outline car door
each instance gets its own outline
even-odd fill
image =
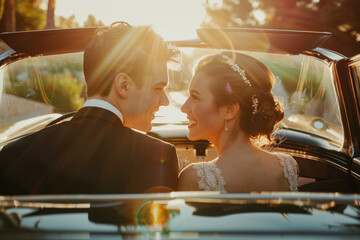
[[[351,89],[354,95],[353,100],[353,106],[352,110],[353,112],[352,116],[354,119],[353,123],[351,126],[352,130],[351,130],[353,137],[352,136],[353,142],[353,159],[351,167],[351,175],[356,178],[360,180],[360,151],[359,147],[360,143],[360,54],[351,58],[348,62],[348,67],[350,78],[352,85]]]

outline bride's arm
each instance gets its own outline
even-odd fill
[[[192,166],[192,164],[190,164],[181,171],[179,175],[178,185],[177,190],[180,191],[199,191],[198,184],[198,177],[196,173],[196,171]]]

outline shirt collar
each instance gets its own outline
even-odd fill
[[[123,116],[121,112],[118,109],[108,102],[103,100],[95,99],[89,99],[84,103],[83,107],[96,107],[104,109],[109,111],[113,113],[118,116],[122,123],[123,121]]]

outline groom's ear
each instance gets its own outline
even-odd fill
[[[225,116],[226,120],[230,120],[234,118],[239,114],[240,108],[240,107],[239,103],[233,103],[228,105],[227,104],[226,109]]]
[[[130,87],[132,80],[127,74],[123,73],[120,73],[116,75],[115,80],[114,82],[117,94],[122,98],[128,98],[130,93]]]

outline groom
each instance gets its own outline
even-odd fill
[[[83,106],[70,121],[49,127],[4,147],[0,154],[0,194],[97,194],[154,192],[175,190],[177,182],[177,158],[174,146],[133,130],[134,129],[146,132],[151,130],[151,122],[160,106],[167,106],[169,102],[164,89],[168,82],[167,71],[167,62],[175,60],[178,52],[167,44],[148,26],[133,26],[123,22],[117,22],[107,27],[100,28],[86,48],[84,54],[84,72],[87,88],[88,99]]]

